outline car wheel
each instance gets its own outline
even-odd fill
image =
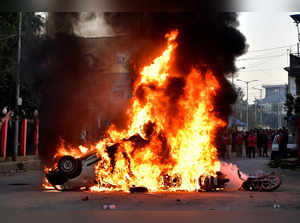
[[[81,161],[77,159],[75,159],[71,156],[63,156],[58,162],[58,166],[59,170],[65,174],[68,178],[74,178],[81,174],[82,166]]]

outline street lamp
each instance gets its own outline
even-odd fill
[[[22,101],[20,97],[20,82],[21,62],[21,49],[22,25],[22,12],[19,13],[19,17],[18,40],[18,56],[17,61],[18,67],[17,65],[16,82],[16,91],[15,114],[16,112],[15,121],[15,126],[14,141],[13,160],[16,161],[18,153],[19,137],[19,118],[20,120],[19,113],[19,107],[22,103]]]
[[[244,80],[237,79],[237,81],[240,81],[246,83],[247,89],[247,104],[246,117],[247,125],[246,124],[247,128],[248,131],[249,123],[249,116],[248,112],[249,114],[248,107],[248,87],[249,83],[251,83],[259,80],[244,81]]]
[[[294,21],[296,23],[297,31],[298,38],[297,49],[297,54],[299,57],[299,51],[300,35],[299,27],[300,19],[300,14],[296,14],[294,15],[290,15],[290,16]]]
[[[241,68],[237,68],[237,72],[241,70],[246,69],[246,67],[239,67]],[[232,73],[232,87],[234,83],[234,75]]]

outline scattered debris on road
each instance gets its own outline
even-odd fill
[[[107,210],[108,209],[116,209],[116,205],[114,204],[105,204],[104,206],[103,204],[103,209]]]
[[[130,189],[130,193],[147,193],[148,191],[149,190],[145,187],[140,186],[138,187],[132,186]]]
[[[89,199],[89,197],[88,196],[84,196],[82,199],[82,201],[88,201]]]

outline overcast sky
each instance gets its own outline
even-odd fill
[[[289,15],[294,14],[300,14],[300,13],[274,12],[243,12],[239,14],[240,25],[239,29],[245,36],[249,45],[248,52],[244,55],[238,58],[236,62],[237,67],[245,67],[245,69],[239,71],[234,80],[235,84],[243,88],[246,93],[246,83],[236,81],[236,79],[246,80],[245,81],[258,79],[259,81],[249,84],[249,99],[251,103],[255,97],[258,98],[260,94],[258,90],[252,89],[252,87],[261,88],[262,85],[273,84],[286,84],[288,80],[287,72],[282,69],[288,65],[288,50],[290,49],[295,52],[297,48],[296,46],[297,40],[297,31],[296,26],[292,19]]]

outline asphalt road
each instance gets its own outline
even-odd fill
[[[300,222],[300,170],[295,171],[278,169],[269,169],[266,165],[268,161],[264,159],[256,159],[254,160],[238,160],[234,161],[244,172],[255,172],[259,170],[268,171],[273,170],[281,177],[283,183],[279,189],[274,192],[258,192],[228,191],[192,193],[182,192],[160,193],[133,194],[118,192],[103,192],[99,193],[91,192],[59,192],[52,190],[41,190],[40,186],[41,180],[41,171],[31,171],[10,176],[0,176],[0,222],[84,222],[158,222],[251,222]],[[103,210],[105,204],[113,204],[117,207],[113,210]],[[86,202],[81,199],[86,196],[90,199]],[[274,208],[274,204],[279,204],[280,208]]]

